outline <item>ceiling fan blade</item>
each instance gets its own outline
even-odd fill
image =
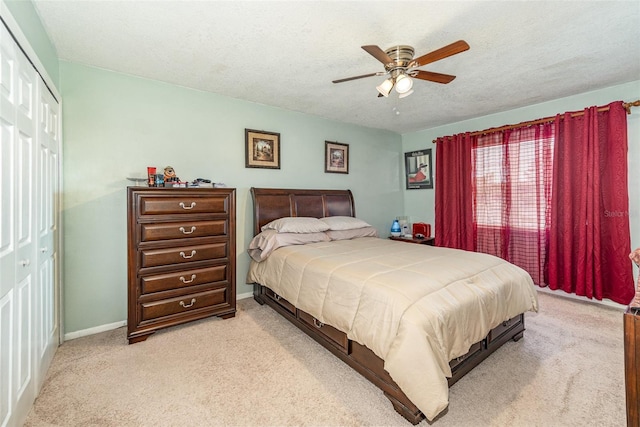
[[[445,84],[449,83],[456,78],[456,76],[426,71],[420,70],[416,70],[409,73],[412,77],[419,79],[424,80]]]
[[[463,40],[459,40],[451,44],[426,54],[412,61],[408,68],[414,68],[419,67],[448,57],[462,52],[467,50],[471,47]]]
[[[388,55],[388,54],[379,47],[375,45],[368,45],[364,46],[361,46],[362,48],[379,61],[385,65],[394,62]]]
[[[331,82],[335,83],[339,83],[353,80],[363,78],[375,76],[381,74],[376,72],[377,73],[373,73],[362,75],[346,78],[335,80]]]

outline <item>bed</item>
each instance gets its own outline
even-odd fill
[[[252,260],[246,282],[254,284],[254,300],[274,309],[382,390],[397,412],[415,425],[425,418],[433,420],[446,411],[448,404],[448,388],[506,342],[521,339],[524,331],[524,312],[537,310],[537,295],[530,276],[519,268],[490,255],[393,241],[376,237],[357,237],[320,240],[314,243],[285,245],[273,251],[264,259]],[[262,227],[278,219],[291,217],[344,219],[356,218],[353,194],[348,190],[308,190],[251,188],[254,205],[254,235],[261,235]]]

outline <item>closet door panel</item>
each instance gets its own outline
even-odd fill
[[[14,299],[16,279],[15,277],[16,269],[15,214],[17,209],[15,203],[15,169],[16,149],[15,126],[16,118],[14,102],[15,98],[15,74],[16,70],[15,53],[15,46],[11,43],[9,34],[4,27],[0,25],[0,181],[0,271],[1,275],[0,286],[0,425],[4,426],[9,424],[13,411],[15,395],[14,389],[15,337]]]
[[[33,290],[32,276],[30,275],[17,285],[16,302],[18,325],[16,346],[18,349],[18,355],[14,370],[15,374],[15,387],[17,400],[20,400],[24,394],[33,391],[30,389],[31,383],[33,362],[32,361],[33,352],[31,339],[33,326],[32,319],[32,288]]]
[[[57,233],[58,192],[59,172],[58,168],[59,160],[58,152],[60,143],[59,126],[59,106],[42,82],[38,82],[39,86],[38,115],[38,150],[36,171],[38,176],[37,198],[39,202],[37,222],[37,267],[39,274],[38,281],[39,285],[35,300],[38,313],[38,322],[37,353],[39,358],[40,366],[36,374],[36,384],[38,389],[44,380],[45,374],[52,359],[58,344],[58,319],[55,307],[59,306],[59,297],[56,293],[55,285],[58,274],[56,270],[58,253],[56,237]]]
[[[15,248],[15,176],[14,171],[15,145],[13,139],[13,128],[12,124],[0,118],[0,189],[1,193],[0,198],[0,270],[2,273],[2,280],[0,280],[0,299],[4,296],[12,289],[15,282],[16,257]]]
[[[15,170],[17,207],[16,217],[17,267],[16,280],[21,281],[35,272],[35,217],[34,213],[35,191],[35,151],[34,142],[36,135],[36,126],[34,106],[35,90],[34,85],[36,74],[23,54],[18,51],[16,61],[17,65],[16,92],[16,103],[15,108],[17,147],[16,172]]]
[[[0,298],[4,297],[13,287],[15,283],[16,255],[15,230],[16,224],[15,220],[16,208],[15,203],[16,199],[15,194],[16,183],[15,166],[16,153],[15,126],[16,118],[14,100],[15,102],[15,82],[16,62],[14,57],[16,48],[10,41],[10,35],[2,25],[0,31],[0,168],[0,272],[2,272],[2,280],[0,280]]]
[[[11,290],[0,298],[0,425],[4,426],[8,424],[9,418],[12,414],[13,398],[13,389],[12,385],[13,381],[13,341],[13,290]]]
[[[15,362],[13,367],[15,375],[13,384],[15,396],[14,405],[15,417],[12,422],[17,423],[24,412],[28,411],[36,395],[36,390],[32,372],[40,366],[35,359],[35,340],[37,336],[37,328],[35,304],[35,288],[37,279],[36,250],[37,241],[36,234],[36,215],[35,211],[37,175],[36,166],[36,140],[37,136],[36,97],[37,74],[21,50],[16,50],[16,101],[15,105],[16,129],[15,135],[17,147],[15,165],[16,187],[16,265],[14,345]]]

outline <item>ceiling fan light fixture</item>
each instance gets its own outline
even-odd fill
[[[399,94],[399,98],[404,98],[410,95],[415,91],[413,90],[412,89],[407,92]]]
[[[390,92],[393,88],[394,84],[393,80],[389,78],[390,79],[387,79],[378,86],[376,88],[380,94],[381,94],[386,97],[388,97]]]
[[[399,94],[404,94],[412,90],[413,81],[410,77],[405,74],[401,74],[396,78],[396,82],[395,86],[396,90]]]

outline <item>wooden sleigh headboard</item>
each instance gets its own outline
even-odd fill
[[[320,218],[330,216],[355,216],[355,209],[353,197],[350,190],[325,190],[291,189],[259,188],[252,187],[250,190],[252,195],[254,207],[254,235],[259,233],[262,226],[278,218],[293,216]]]

